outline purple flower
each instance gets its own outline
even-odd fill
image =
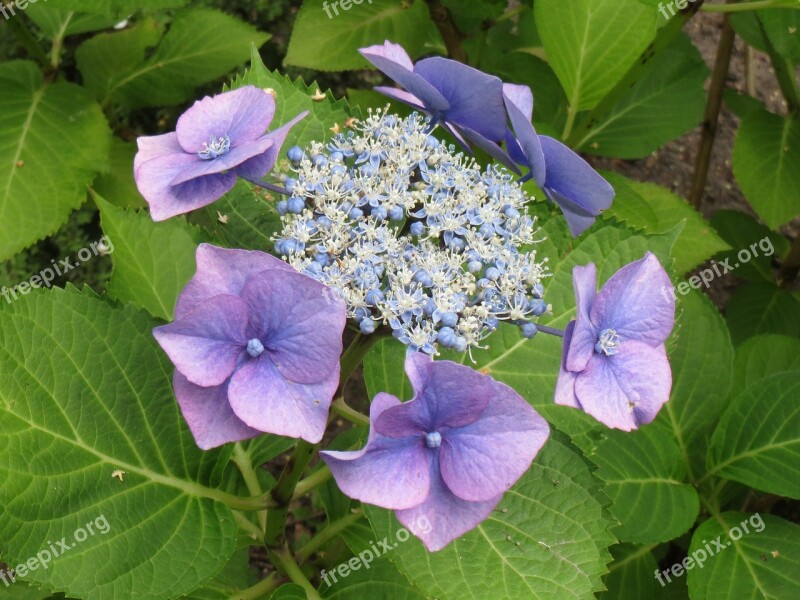
[[[533,179],[551,201],[558,205],[566,219],[572,235],[577,237],[593,224],[597,216],[610,207],[615,195],[614,188],[584,160],[564,144],[550,137],[537,134],[531,121],[533,112],[533,96],[530,87],[505,83],[503,89],[504,100],[513,132],[508,129],[505,140],[508,154],[504,153],[498,146],[474,136],[470,136],[471,141],[508,166],[516,170],[515,163],[529,169],[529,173],[523,177],[522,181]]]
[[[523,475],[549,436],[549,426],[528,403],[511,388],[460,364],[447,361],[432,361],[427,355],[416,353],[406,359],[406,370],[415,392],[414,399],[405,403],[386,393],[377,394],[370,411],[371,430],[366,447],[358,452],[321,452],[342,491],[350,497],[396,511],[397,519],[418,536],[430,551],[439,550],[486,519],[508,489]],[[432,526],[423,530],[414,525],[423,521]]]
[[[275,113],[275,102],[270,94],[252,85],[198,101],[178,119],[176,132],[138,139],[139,151],[134,160],[134,174],[140,192],[149,204],[152,218],[159,221],[208,205],[222,196],[235,185],[237,176],[250,180],[264,177],[274,166],[290,128],[308,113],[303,113],[282,127],[265,135]]]
[[[505,134],[507,120],[503,102],[501,80],[456,61],[439,57],[424,59],[414,65],[410,57],[400,45],[386,41],[382,44],[360,49],[361,54],[378,69],[402,86],[406,91],[388,87],[375,87],[377,91],[431,115],[436,123],[440,122],[458,139],[463,142],[462,133],[473,131],[492,141],[502,140]]]
[[[321,439],[326,425],[330,404],[338,384],[342,337],[346,317],[344,304],[329,295],[325,286],[295,271],[283,261],[262,252],[223,249],[204,244],[197,249],[198,271],[181,293],[176,306],[174,322],[154,330],[155,337],[176,367],[174,386],[178,402],[199,447],[206,449],[255,436],[262,432],[304,439],[315,444]]]
[[[664,344],[674,325],[675,300],[660,292],[664,286],[671,287],[669,277],[655,256],[648,252],[643,258],[622,268],[607,281],[600,292],[596,293],[596,270],[594,264],[573,268],[573,281],[577,302],[577,318],[569,323],[565,332],[562,361],[555,397],[556,403],[581,409],[609,427],[629,431],[652,421],[669,397],[671,385],[671,372]]]

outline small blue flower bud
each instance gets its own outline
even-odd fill
[[[365,302],[372,306],[377,306],[380,302],[384,300],[384,295],[382,291],[375,289],[368,291],[365,297]]]
[[[426,446],[431,449],[440,448],[442,441],[442,435],[437,431],[426,433]]]
[[[377,327],[377,322],[369,318],[365,318],[360,322],[359,327],[362,334],[368,335],[374,333]]]
[[[331,167],[331,173],[334,175],[338,175],[344,177],[347,173],[347,169],[343,166],[338,164]]]
[[[265,350],[264,346],[260,340],[256,338],[252,338],[254,339],[249,340],[247,346],[247,353],[253,358],[258,358]]]
[[[302,149],[298,146],[294,146],[289,148],[287,152],[287,156],[291,162],[299,162],[303,159],[304,153]]]
[[[473,260],[468,263],[467,267],[469,272],[474,274],[479,272],[483,269],[483,265],[481,261]]]
[[[458,315],[453,312],[446,312],[441,315],[441,321],[444,326],[452,328],[456,326],[458,322]]]
[[[373,208],[371,212],[371,216],[375,217],[377,220],[381,221],[386,220],[388,216],[388,212],[384,206],[379,206],[374,208]]]
[[[433,283],[432,279],[430,275],[427,271],[423,270],[419,270],[414,274],[413,280],[422,285],[426,287],[430,287]]]
[[[501,275],[501,274],[500,270],[495,267],[489,267],[486,271],[486,277],[491,280],[497,280]]]
[[[312,163],[317,167],[322,167],[328,164],[328,160],[326,156],[319,154],[321,155],[317,155],[312,158]]]
[[[287,201],[288,211],[293,214],[301,214],[305,206],[305,202],[304,198],[296,197],[292,197]]]
[[[521,332],[524,338],[531,339],[538,333],[538,329],[534,323],[526,323],[521,326]]]
[[[288,202],[285,200],[280,200],[276,205],[276,209],[279,215],[283,216],[283,215],[287,214],[288,210]]]
[[[422,222],[417,221],[411,224],[410,229],[410,233],[414,236],[418,236],[422,235],[424,230],[424,226]]]
[[[336,151],[331,154],[330,157],[332,161],[339,163],[339,162],[343,162],[344,158],[344,156],[342,152],[340,152]]]
[[[287,191],[292,192],[295,188],[297,184],[297,180],[295,178],[287,177],[284,182],[284,187],[285,187]]]
[[[453,329],[449,327],[442,327],[437,333],[437,340],[442,346],[447,347],[454,347],[457,337]]]
[[[402,206],[394,206],[389,209],[388,214],[389,219],[393,221],[401,221],[404,217],[404,212]]]
[[[363,217],[363,212],[361,209],[357,208],[352,208],[349,212],[348,214],[351,219],[356,220],[357,220]]]

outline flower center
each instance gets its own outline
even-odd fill
[[[247,352],[252,358],[256,358],[260,356],[265,350],[264,346],[259,339],[255,338],[248,341],[247,348]]]
[[[595,346],[595,352],[602,353],[608,356],[612,356],[618,353],[619,347],[619,338],[616,331],[612,329],[606,329],[601,332],[598,341]]]
[[[442,435],[437,431],[426,433],[426,443],[427,447],[432,449],[439,448],[442,442]]]
[[[199,157],[204,160],[212,160],[226,154],[230,151],[231,142],[229,137],[227,135],[211,139],[210,141],[203,144],[203,150],[197,153]]]

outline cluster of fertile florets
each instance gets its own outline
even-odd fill
[[[405,119],[375,112],[348,134],[339,134],[327,147],[315,143],[305,152],[296,147],[288,151],[296,175],[285,180],[292,197],[277,204],[284,225],[275,248],[293,267],[327,285],[346,302],[349,317],[357,322],[362,333],[371,335],[379,326],[390,326],[394,336],[412,349],[436,355],[438,346],[464,351],[477,346],[502,320],[518,325],[526,337],[533,337],[537,330],[532,320],[547,311],[540,281],[546,274],[546,260],[537,263],[535,252],[521,249],[536,242],[534,220],[525,213],[526,196],[506,170],[494,166],[482,171],[476,163],[430,135],[430,121],[415,113]]]

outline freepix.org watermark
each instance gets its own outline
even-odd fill
[[[666,299],[677,300],[676,292],[682,296],[687,294],[693,289],[699,289],[703,284],[707,290],[715,279],[733,271],[754,258],[759,257],[759,249],[761,252],[761,256],[770,257],[776,252],[770,237],[766,237],[752,244],[747,248],[743,248],[737,254],[738,262],[730,265],[731,257],[718,262],[712,260],[709,268],[701,270],[698,275],[691,276],[688,280],[670,288],[662,285],[661,294]]]
[[[73,261],[70,256],[58,261],[51,259],[51,266],[44,269],[29,279],[10,288],[3,285],[0,289],[0,294],[9,304],[18,299],[20,295],[28,295],[32,289],[44,287],[50,288],[54,280],[59,277],[97,256],[103,256],[113,253],[115,247],[108,236],[103,236],[101,239],[78,251],[77,256],[77,261]]]
[[[720,536],[710,541],[702,540],[703,547],[696,549],[679,563],[675,563],[669,568],[662,571],[656,569],[655,577],[663,587],[672,582],[670,575],[676,578],[681,577],[684,573],[696,567],[700,570],[709,558],[731,546],[732,542],[740,540],[744,534],[759,533],[765,529],[765,523],[758,512],[743,521],[737,526],[733,526],[727,533],[727,539]]]
[[[409,529],[416,534],[428,534],[433,527],[425,515],[421,515],[410,524],[408,529],[404,528],[399,529],[395,534],[396,541],[392,542],[387,536],[376,542],[370,542],[370,547],[351,558],[348,562],[339,564],[336,568],[327,573],[323,568],[320,574],[322,579],[329,587],[338,582],[337,576],[344,579],[353,571],[361,570],[362,566],[367,570],[375,559],[380,557],[398,547],[400,543],[407,541],[411,535]]]
[[[107,534],[111,528],[105,516],[101,514],[95,519],[76,529],[70,541],[66,536],[56,541],[47,540],[47,548],[41,550],[35,555],[8,571],[0,570],[0,579],[7,587],[16,582],[16,578],[24,578],[30,573],[40,569],[47,570],[54,559],[68,552],[91,537],[98,534],[103,535]]]
[[[659,10],[666,20],[668,20],[676,15],[676,8],[680,11],[685,10],[690,5],[700,1],[698,0],[675,0],[671,2],[660,2],[658,6]]]
[[[12,2],[8,2],[3,0],[0,0],[0,12],[6,20],[8,20],[16,15],[16,10],[24,11],[30,4],[34,4],[39,0],[16,0]],[[41,1],[47,2],[47,0],[43,0]]]
[[[339,9],[346,11],[350,10],[355,5],[362,5],[365,1],[369,4],[373,4],[373,0],[335,0],[329,4],[327,0],[323,2],[322,7],[330,20],[335,16],[339,16]]]

